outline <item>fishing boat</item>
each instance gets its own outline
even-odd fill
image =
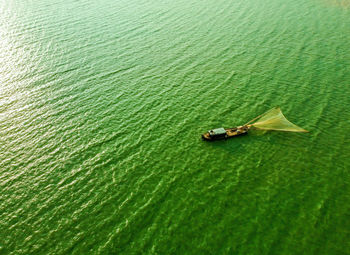
[[[210,141],[226,139],[238,136],[247,134],[249,127],[247,126],[238,126],[240,127],[228,128],[218,128],[210,130],[202,135],[202,139],[205,140]]]
[[[306,130],[301,128],[287,120],[279,107],[275,107],[270,110],[264,113],[253,119],[244,125],[232,128],[218,128],[210,130],[202,135],[202,139],[208,141],[221,140],[239,136],[247,134],[251,128],[263,130],[290,131],[288,132],[309,132]]]

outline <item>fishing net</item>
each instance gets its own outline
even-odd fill
[[[287,120],[283,114],[282,113],[280,108],[279,107],[275,107],[262,115],[261,117],[257,119],[257,121],[250,125],[258,129],[265,130],[291,131],[294,132],[309,132],[306,130],[301,128]]]

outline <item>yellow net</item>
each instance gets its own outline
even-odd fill
[[[279,107],[275,107],[250,122],[248,123],[250,123],[257,119],[257,121],[250,125],[258,129],[265,130],[289,131],[294,132],[309,132],[306,130],[301,128],[287,120],[283,114],[282,113],[280,108]]]

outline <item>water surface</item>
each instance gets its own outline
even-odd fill
[[[349,173],[350,65],[350,8],[348,0],[270,1],[253,0],[243,1],[183,1],[138,0],[122,1],[21,1],[0,1],[0,216],[0,254],[307,254],[350,254],[350,202]],[[269,132],[265,133],[253,132],[246,136],[222,142],[207,143],[200,140],[200,134],[214,127],[231,127],[242,124],[276,105],[280,106],[287,118],[311,132],[307,134]]]

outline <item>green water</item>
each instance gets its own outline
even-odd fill
[[[350,24],[350,0],[345,0],[248,0],[226,1],[165,0],[93,1],[44,0],[39,1],[0,0],[0,254],[318,254],[350,254]],[[289,120],[311,132],[306,134],[278,132],[253,132],[246,136],[210,144],[200,140],[201,133],[216,127],[232,127],[246,122],[276,105],[280,106]]]

